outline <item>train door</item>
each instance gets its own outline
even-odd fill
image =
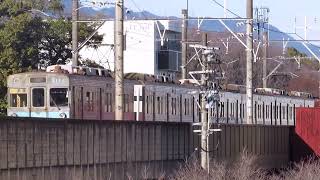
[[[31,92],[30,117],[44,117],[44,118],[48,117],[48,111],[46,95],[47,93],[45,92],[47,92],[45,87],[32,87],[31,90]]]

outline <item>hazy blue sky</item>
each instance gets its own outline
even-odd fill
[[[304,16],[308,17],[309,24],[311,25],[313,29],[310,29],[309,39],[320,39],[320,0],[306,0],[302,1],[298,0],[254,0],[254,6],[266,6],[270,8],[270,23],[274,25],[279,28],[283,31],[288,32],[294,32],[294,17],[297,16],[297,25],[304,26]],[[181,9],[186,7],[186,0],[125,0],[125,5],[135,11],[146,10],[158,15],[167,16],[181,16]],[[190,16],[202,16],[219,17],[223,17],[223,8],[220,7],[211,0],[189,0],[189,12]],[[228,0],[228,8],[241,16],[245,17],[246,0]],[[224,0],[216,0],[223,5]],[[303,36],[303,31],[301,29],[298,33]],[[230,13],[230,17],[232,16]]]

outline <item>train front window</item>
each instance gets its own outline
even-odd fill
[[[33,89],[32,90],[32,103],[33,107],[44,107],[44,89],[42,88],[35,88]]]
[[[66,88],[51,88],[50,91],[50,105],[51,107],[55,107],[68,106],[68,89]]]
[[[27,94],[10,94],[10,107],[27,107]]]

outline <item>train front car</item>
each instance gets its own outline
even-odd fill
[[[8,116],[25,117],[31,117],[54,118],[70,118],[69,95],[70,95],[69,88],[69,77],[65,74],[52,73],[40,72],[28,72],[26,73],[22,73],[9,76],[7,80],[8,90],[8,103],[7,114]]]

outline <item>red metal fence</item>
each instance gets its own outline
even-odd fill
[[[297,108],[296,121],[296,125],[295,130],[296,132],[301,138],[314,152],[317,156],[320,156],[320,108]]]

